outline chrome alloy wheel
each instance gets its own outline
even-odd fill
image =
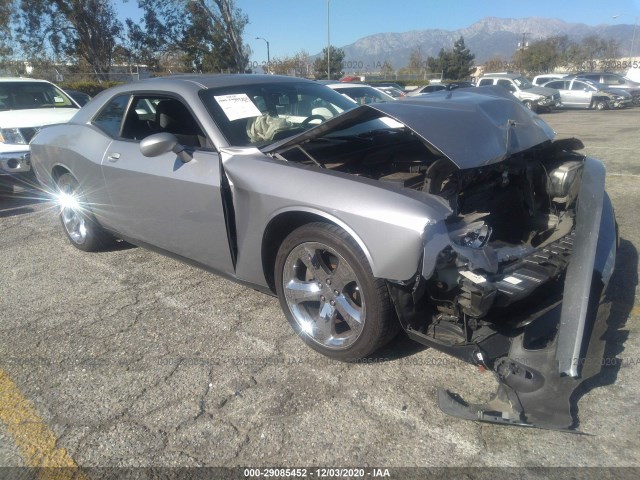
[[[345,259],[333,249],[320,243],[306,242],[294,248],[289,254],[285,262],[282,280],[285,300],[301,332],[312,340],[325,348],[337,350],[348,348],[361,336],[365,321],[365,303],[360,287],[360,282],[353,269]]]
[[[68,184],[60,185],[60,192],[61,216],[63,225],[71,240],[78,245],[84,244],[87,238],[87,229],[85,223],[85,219],[82,213],[80,204],[75,191],[72,186]]]

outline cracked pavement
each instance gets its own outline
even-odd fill
[[[608,168],[607,186],[617,212],[622,240],[613,281],[613,308],[607,353],[622,360],[621,366],[607,366],[578,401],[580,428],[594,437],[475,423],[446,416],[436,406],[436,387],[446,387],[475,402],[487,399],[497,387],[492,375],[436,351],[415,344],[401,336],[376,356],[386,361],[364,364],[342,364],[326,359],[304,345],[291,331],[276,299],[149,251],[124,245],[109,252],[90,254],[74,249],[66,239],[49,202],[11,198],[0,198],[0,367],[10,375],[79,466],[398,466],[639,466],[640,346],[637,280],[640,231],[636,218],[640,191],[639,137],[640,107],[623,111],[571,111],[542,115],[562,137],[576,136],[584,141],[587,153],[603,160]],[[20,466],[22,461],[4,427],[0,425],[0,466]]]

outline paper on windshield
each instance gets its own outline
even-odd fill
[[[260,111],[246,94],[231,94],[227,95],[213,96],[229,120],[232,121],[244,118],[256,117],[261,115]]]

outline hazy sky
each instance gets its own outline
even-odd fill
[[[466,27],[486,16],[505,18],[520,18],[532,16],[558,18],[568,22],[585,23],[590,25],[623,23],[630,24],[640,20],[640,0],[615,0],[610,2],[599,0],[560,1],[556,0],[403,0],[330,0],[330,33],[332,45],[343,46],[354,42],[359,38],[376,33],[397,32],[437,28],[451,30]],[[253,50],[251,61],[265,61],[267,54],[265,42],[254,37],[265,37],[270,43],[271,58],[293,54],[304,48],[310,54],[318,54],[327,43],[327,0],[236,0],[236,4],[249,16],[250,24],[246,27],[244,38]],[[140,13],[137,8],[137,0],[116,0],[120,18],[139,18]],[[622,14],[618,19],[612,19],[615,14]],[[640,25],[637,33],[640,39]]]

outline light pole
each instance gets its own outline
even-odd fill
[[[635,57],[633,56],[634,50],[636,33],[636,29],[638,22],[639,16],[634,16],[630,14],[628,14],[622,13],[624,14],[619,14],[612,16],[613,19],[617,19],[621,16],[629,16],[633,18],[634,18],[634,26],[633,30],[632,39],[629,56],[631,61],[631,59]]]
[[[327,0],[327,80],[330,80],[330,25],[330,0]]]
[[[256,39],[261,39],[265,41],[266,42],[267,50],[267,70],[269,73],[270,69],[270,52],[269,41],[262,37],[256,37]]]

